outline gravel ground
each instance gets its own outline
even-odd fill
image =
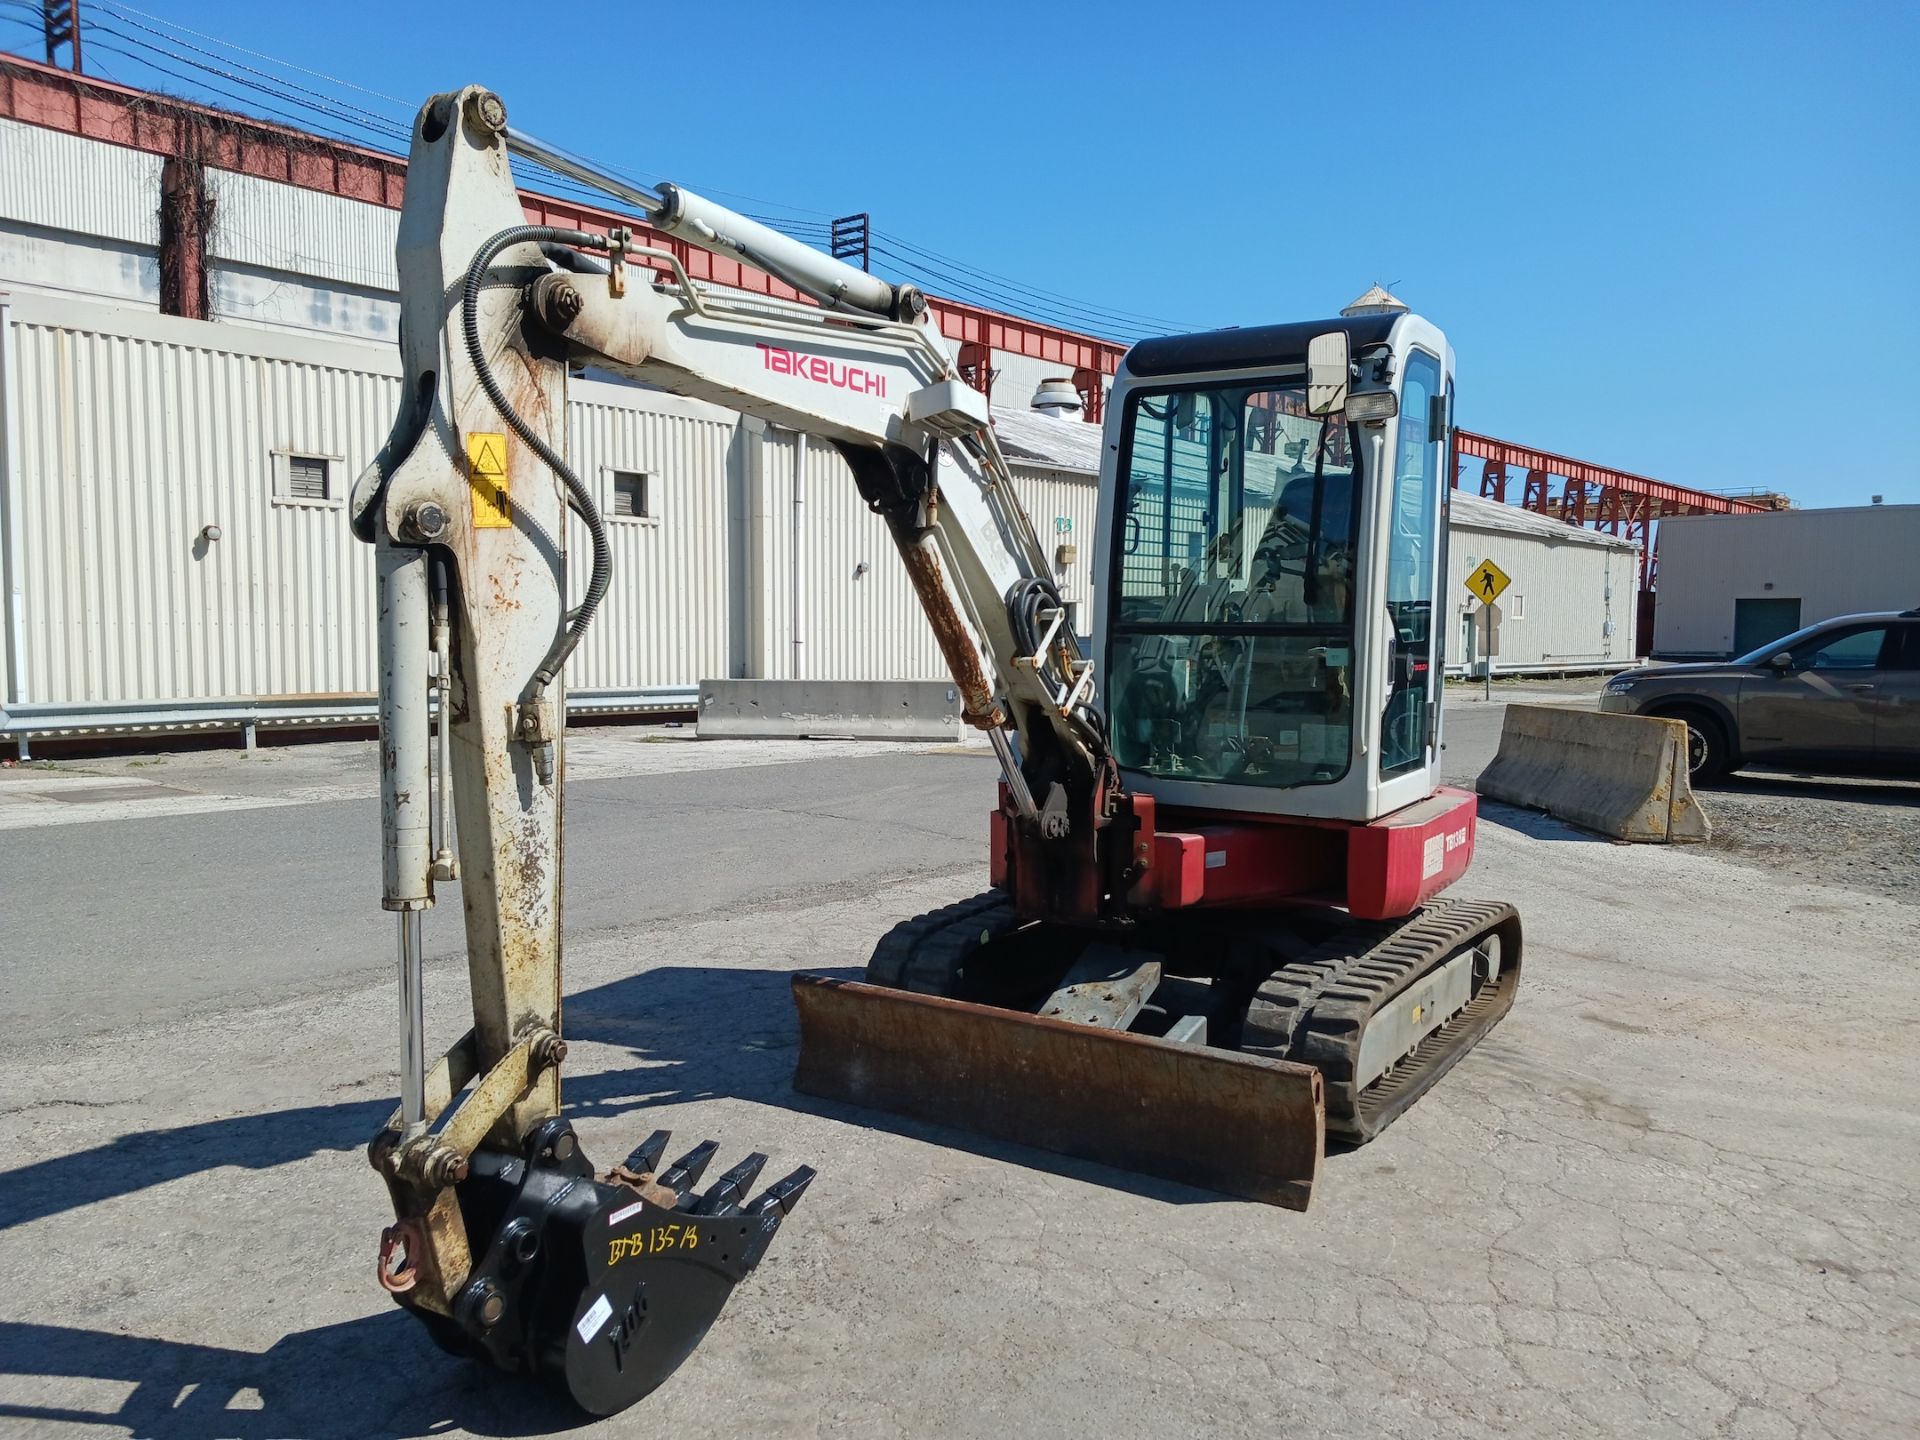
[[[1920,782],[1825,777],[1779,772],[1739,773],[1699,796],[1714,829],[1709,849],[1728,858],[1799,879],[1839,886],[1890,899],[1920,902]]]

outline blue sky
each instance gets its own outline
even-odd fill
[[[1920,306],[1920,4],[1416,5],[733,5],[577,8],[542,24],[508,4],[268,6],[249,0],[104,0],[86,10],[129,37],[143,12],[413,103],[432,91],[478,80],[502,92],[518,125],[638,174],[750,197],[806,220],[864,209],[890,234],[1041,289],[1198,328],[1329,314],[1377,279],[1443,326],[1457,348],[1464,426],[1702,488],[1778,487],[1804,505],[1920,501],[1920,368],[1913,341]],[[135,84],[153,81],[109,36],[96,37],[94,66]]]

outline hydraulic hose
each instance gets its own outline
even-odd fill
[[[507,228],[493,236],[477,251],[466,272],[462,301],[463,331],[467,352],[484,391],[505,422],[564,483],[570,507],[587,526],[593,549],[592,568],[586,594],[579,605],[565,615],[563,628],[533,674],[530,691],[543,691],[553,680],[586,632],[609,586],[612,556],[604,522],[589,490],[563,458],[518,415],[494,375],[483,348],[478,323],[478,303],[485,276],[497,254],[516,243],[542,242],[607,251],[612,245],[610,238],[582,231],[543,226],[524,225]]]
[[[1040,640],[1038,612],[1043,604],[1064,608],[1064,603],[1055,585],[1044,577],[1030,576],[1016,583],[1005,598],[1015,640],[1023,653],[1031,654],[1038,647]],[[1103,753],[1106,747],[1103,717],[1092,707],[1081,703],[1066,718],[1070,724],[1082,733],[1082,738],[1097,752]],[[1048,674],[1054,683],[1070,686],[1073,677]],[[1078,651],[1078,637],[1072,637],[1072,650]],[[1049,656],[1042,664],[1049,667],[1051,660]]]

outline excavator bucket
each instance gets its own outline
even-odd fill
[[[755,1152],[700,1190],[718,1146],[707,1140],[663,1166],[670,1134],[657,1130],[618,1167],[596,1175],[568,1122],[555,1118],[531,1131],[524,1157],[493,1151],[476,1152],[457,1191],[476,1261],[448,1316],[419,1305],[408,1278],[394,1281],[388,1243],[382,1253],[383,1284],[424,1322],[439,1345],[458,1354],[485,1355],[503,1370],[536,1373],[590,1415],[611,1416],[652,1392],[688,1358],[718,1317],[735,1286],[760,1263],[776,1232],[815,1176],[804,1166],[753,1194],[767,1157]],[[388,1234],[416,1245],[403,1223]]]
[[[800,974],[792,981],[802,1037],[794,1087],[803,1093],[941,1124],[1206,1189],[1301,1211],[1309,1204],[1324,1149],[1325,1119],[1321,1074],[1312,1066],[863,983]]]

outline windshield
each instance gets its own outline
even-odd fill
[[[1163,777],[1280,786],[1326,783],[1346,773],[1351,745],[1352,568],[1355,472],[1345,417],[1317,418],[1306,414],[1304,382],[1269,381],[1249,386],[1136,392],[1129,398],[1123,443],[1125,487],[1116,533],[1109,666],[1114,745],[1121,766]]]

